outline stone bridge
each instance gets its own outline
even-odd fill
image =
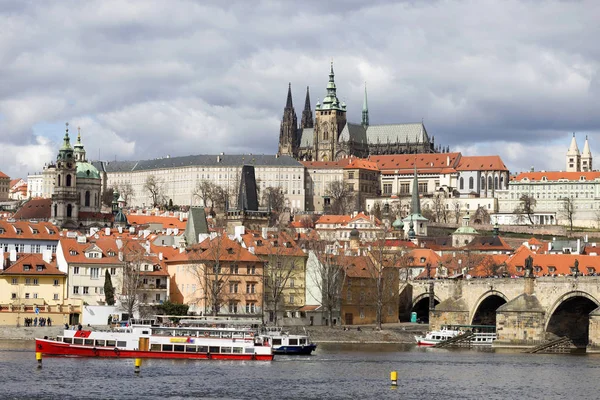
[[[410,305],[403,310],[415,312],[419,318],[429,323],[431,329],[436,329],[445,324],[478,325],[495,325],[498,336],[495,346],[533,346],[541,343],[554,335],[567,336],[579,347],[586,347],[589,352],[600,351],[600,276],[513,278],[461,279],[443,279],[411,281],[403,288],[402,295]],[[430,291],[432,287],[434,295],[434,308],[430,310]]]

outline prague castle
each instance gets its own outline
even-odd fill
[[[566,156],[566,172],[584,172],[593,171],[592,160],[592,156],[587,136],[585,140],[583,151],[580,153],[576,141],[575,134],[573,134],[572,140]]]
[[[293,104],[290,84],[288,88],[287,99],[280,128],[279,155],[288,155],[300,160],[311,161],[333,161],[349,156],[354,156],[364,158],[370,155],[403,154],[417,154],[443,152],[448,152],[449,148],[435,147],[434,138],[430,138],[423,123],[370,125],[366,86],[364,97],[361,121],[359,124],[348,122],[346,104],[338,99],[332,62],[325,96],[322,103],[318,102],[315,107],[315,122],[313,118],[308,87],[300,127],[298,127],[297,118]]]

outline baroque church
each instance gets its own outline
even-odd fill
[[[399,154],[449,152],[449,148],[435,147],[434,138],[429,138],[423,123],[373,125],[369,124],[369,114],[366,87],[364,97],[361,124],[347,122],[346,104],[338,99],[334,77],[333,63],[331,63],[326,95],[322,102],[317,102],[315,108],[315,118],[314,123],[310,102],[309,88],[307,88],[304,108],[299,128],[292,99],[291,83],[288,87],[287,99],[281,123],[278,154],[291,156],[299,160],[316,161],[331,161],[350,156],[364,158],[370,155]]]

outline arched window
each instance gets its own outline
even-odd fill
[[[460,177],[459,182],[459,186],[460,190],[463,190],[464,188],[464,181],[463,177]]]
[[[53,210],[54,212],[54,217],[57,217],[57,204],[54,204]]]
[[[67,211],[66,216],[68,217],[72,217],[72,206],[73,205],[69,204],[67,206]]]
[[[66,177],[66,186],[69,187],[71,186],[71,179],[72,179],[70,174],[69,173]]]
[[[61,184],[61,175],[58,175],[58,185],[60,188]]]
[[[471,191],[474,187],[474,179],[475,178],[471,177],[469,179],[469,188]]]
[[[491,176],[489,176],[488,179],[488,190],[492,190],[493,186],[493,181]]]
[[[483,175],[481,178],[481,186],[480,190],[483,191],[485,191],[486,187],[486,183],[485,178]]]
[[[501,176],[500,179],[500,187],[503,188],[504,188],[504,176]]]
[[[496,190],[499,189],[498,185],[499,183],[497,175],[495,178],[494,176],[494,186]]]
[[[86,191],[85,194],[85,201],[84,203],[86,207],[89,207],[90,205],[90,191]]]

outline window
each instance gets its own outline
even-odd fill
[[[238,293],[238,283],[230,283],[229,288],[230,293]]]
[[[17,294],[15,293],[11,293],[11,299],[17,299]]]
[[[392,184],[383,184],[383,193],[384,195],[388,195],[392,193]]]
[[[462,190],[464,189],[464,181],[463,177],[460,177],[459,182],[459,189]]]
[[[250,265],[247,269],[247,274],[250,275],[254,275],[256,272],[255,266],[251,266],[250,268]]]
[[[74,286],[73,289],[73,294],[79,294],[79,286]]]
[[[90,269],[90,275],[91,279],[98,279],[99,277],[99,268],[95,267],[91,268]]]
[[[110,274],[112,275],[116,275],[116,268],[112,267],[114,268],[110,268]]]
[[[236,265],[232,264],[230,267],[231,271],[231,274],[239,274],[239,267]]]
[[[38,278],[34,278],[33,281],[33,285],[39,285],[39,283]]]
[[[31,278],[26,278],[25,281],[25,285],[31,285]]]
[[[474,181],[473,177],[470,177],[469,180],[469,189],[471,189],[471,191],[474,187]]]
[[[39,245],[33,245],[32,248],[33,249],[33,253],[41,253],[41,246]]]
[[[23,268],[24,271],[30,271],[31,269],[31,265],[24,265]]]
[[[246,306],[246,313],[255,313],[256,311],[256,304],[254,303],[247,303]]]
[[[246,288],[246,292],[249,293],[255,293],[255,289],[256,284],[252,283],[247,283]]]
[[[89,287],[83,287],[83,294],[87,294],[85,295],[89,294]]]
[[[53,284],[53,286],[59,286],[59,281],[58,279],[54,279]]]
[[[290,288],[294,288],[295,284],[295,282],[293,278],[290,278],[290,285],[289,283]]]
[[[39,272],[43,271],[44,267],[44,265],[37,265],[36,268],[37,271]]]
[[[73,273],[74,275],[78,275],[79,273],[79,267],[73,267]]]
[[[30,293],[25,293],[25,299],[29,299],[30,297]]]
[[[238,311],[238,303],[233,301],[229,303],[229,312],[232,313],[237,313]]]
[[[410,190],[410,184],[408,183],[401,183],[400,186],[400,194],[409,194]]]
[[[58,293],[54,293],[53,296],[53,300],[59,300],[59,295]]]
[[[348,172],[348,179],[354,179],[354,172],[352,171],[350,172]]]
[[[38,294],[37,293],[33,293],[33,298],[36,299],[38,298]]]
[[[160,294],[158,292],[155,297],[156,302],[160,302],[161,300]]]
[[[421,193],[427,193],[428,189],[428,184],[427,182],[423,182],[418,184],[418,192]]]
[[[289,303],[293,305],[295,302],[295,298],[293,294],[291,294],[289,298]]]

